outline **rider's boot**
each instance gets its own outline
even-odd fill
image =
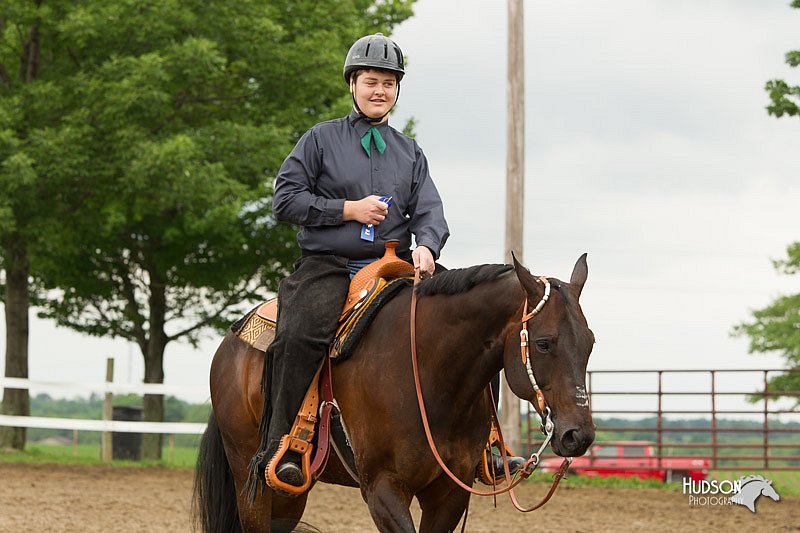
[[[276,477],[282,482],[292,486],[301,487],[304,482],[304,478],[302,469],[299,463],[299,458],[292,458],[297,455],[292,452],[287,452],[282,461],[276,469]]]
[[[507,457],[509,469],[509,475],[512,476],[521,470],[526,461],[523,457],[508,455]],[[495,477],[500,478],[504,477],[505,471],[501,455],[491,454],[491,460],[490,467],[495,474]],[[487,460],[488,458],[489,451],[484,452],[487,454]]]

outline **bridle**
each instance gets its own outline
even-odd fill
[[[526,294],[523,310],[523,315],[520,321],[522,325],[520,333],[520,349],[522,362],[526,369],[529,380],[535,393],[543,426],[552,425],[550,414],[550,410],[546,403],[543,393],[537,383],[533,372],[529,355],[529,342],[528,321],[537,315],[542,309],[549,299],[550,295],[551,287],[549,280],[545,276],[541,276],[535,279],[545,286],[543,297],[541,299],[532,311],[528,314],[528,300]]]
[[[499,447],[504,467],[504,474],[507,485],[505,488],[491,491],[479,491],[469,486],[462,481],[446,466],[437,449],[432,436],[422,394],[416,348],[416,287],[420,280],[420,269],[415,267],[414,287],[412,289],[410,317],[410,333],[412,362],[417,398],[423,425],[429,446],[440,467],[458,486],[472,494],[483,496],[489,496],[508,493],[515,507],[522,512],[534,511],[544,505],[552,496],[562,478],[564,478],[571,462],[572,458],[565,458],[560,468],[556,473],[550,489],[544,498],[533,507],[525,508],[519,505],[513,490],[522,480],[528,478],[539,465],[541,454],[552,439],[554,428],[550,410],[546,403],[544,396],[535,379],[531,365],[528,348],[528,321],[538,314],[547,302],[550,295],[550,282],[545,276],[536,279],[545,285],[544,295],[531,312],[527,312],[528,302],[526,293],[521,321],[520,344],[521,356],[536,397],[542,422],[542,430],[545,435],[545,439],[538,451],[532,454],[514,481],[509,474],[508,462],[502,433],[498,424]],[[486,387],[490,407],[495,420],[497,417],[490,387]]]

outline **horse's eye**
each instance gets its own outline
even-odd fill
[[[549,340],[545,339],[539,339],[535,341],[535,343],[537,350],[543,353],[549,353],[551,348],[551,345]]]

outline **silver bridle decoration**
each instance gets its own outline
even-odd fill
[[[537,280],[545,285],[544,295],[532,311],[523,317],[522,328],[520,332],[521,342],[522,346],[529,346],[529,335],[527,327],[527,322],[538,314],[542,309],[549,299],[551,290],[551,286],[549,281],[545,276],[540,276]],[[531,354],[529,349],[526,361],[526,370],[530,381],[535,392],[538,392],[540,389],[534,376],[531,364]],[[544,413],[541,413],[543,424],[547,424]],[[549,418],[549,407],[548,410],[548,416]],[[548,422],[552,425],[552,421]]]
[[[520,338],[521,346],[525,347],[529,347],[529,333],[527,327],[527,322],[538,314],[542,309],[549,299],[551,291],[551,285],[548,279],[543,276],[539,276],[536,280],[544,284],[544,292],[543,296],[531,312],[523,316]],[[533,453],[530,458],[532,461],[533,470],[538,466],[541,455],[552,439],[554,431],[554,424],[552,420],[550,407],[546,405],[540,415],[542,424],[541,429],[545,436],[544,440],[537,452]],[[530,382],[537,397],[541,394],[540,389],[534,375],[531,364],[532,355],[528,348],[525,364],[528,377]]]

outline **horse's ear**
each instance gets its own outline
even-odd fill
[[[536,280],[529,270],[525,267],[517,260],[515,254],[511,251],[515,271],[518,278],[526,292],[531,295],[536,293],[535,284],[536,286]]]
[[[588,276],[587,253],[585,253],[580,256],[575,265],[570,280],[570,284],[576,287],[579,296]]]

